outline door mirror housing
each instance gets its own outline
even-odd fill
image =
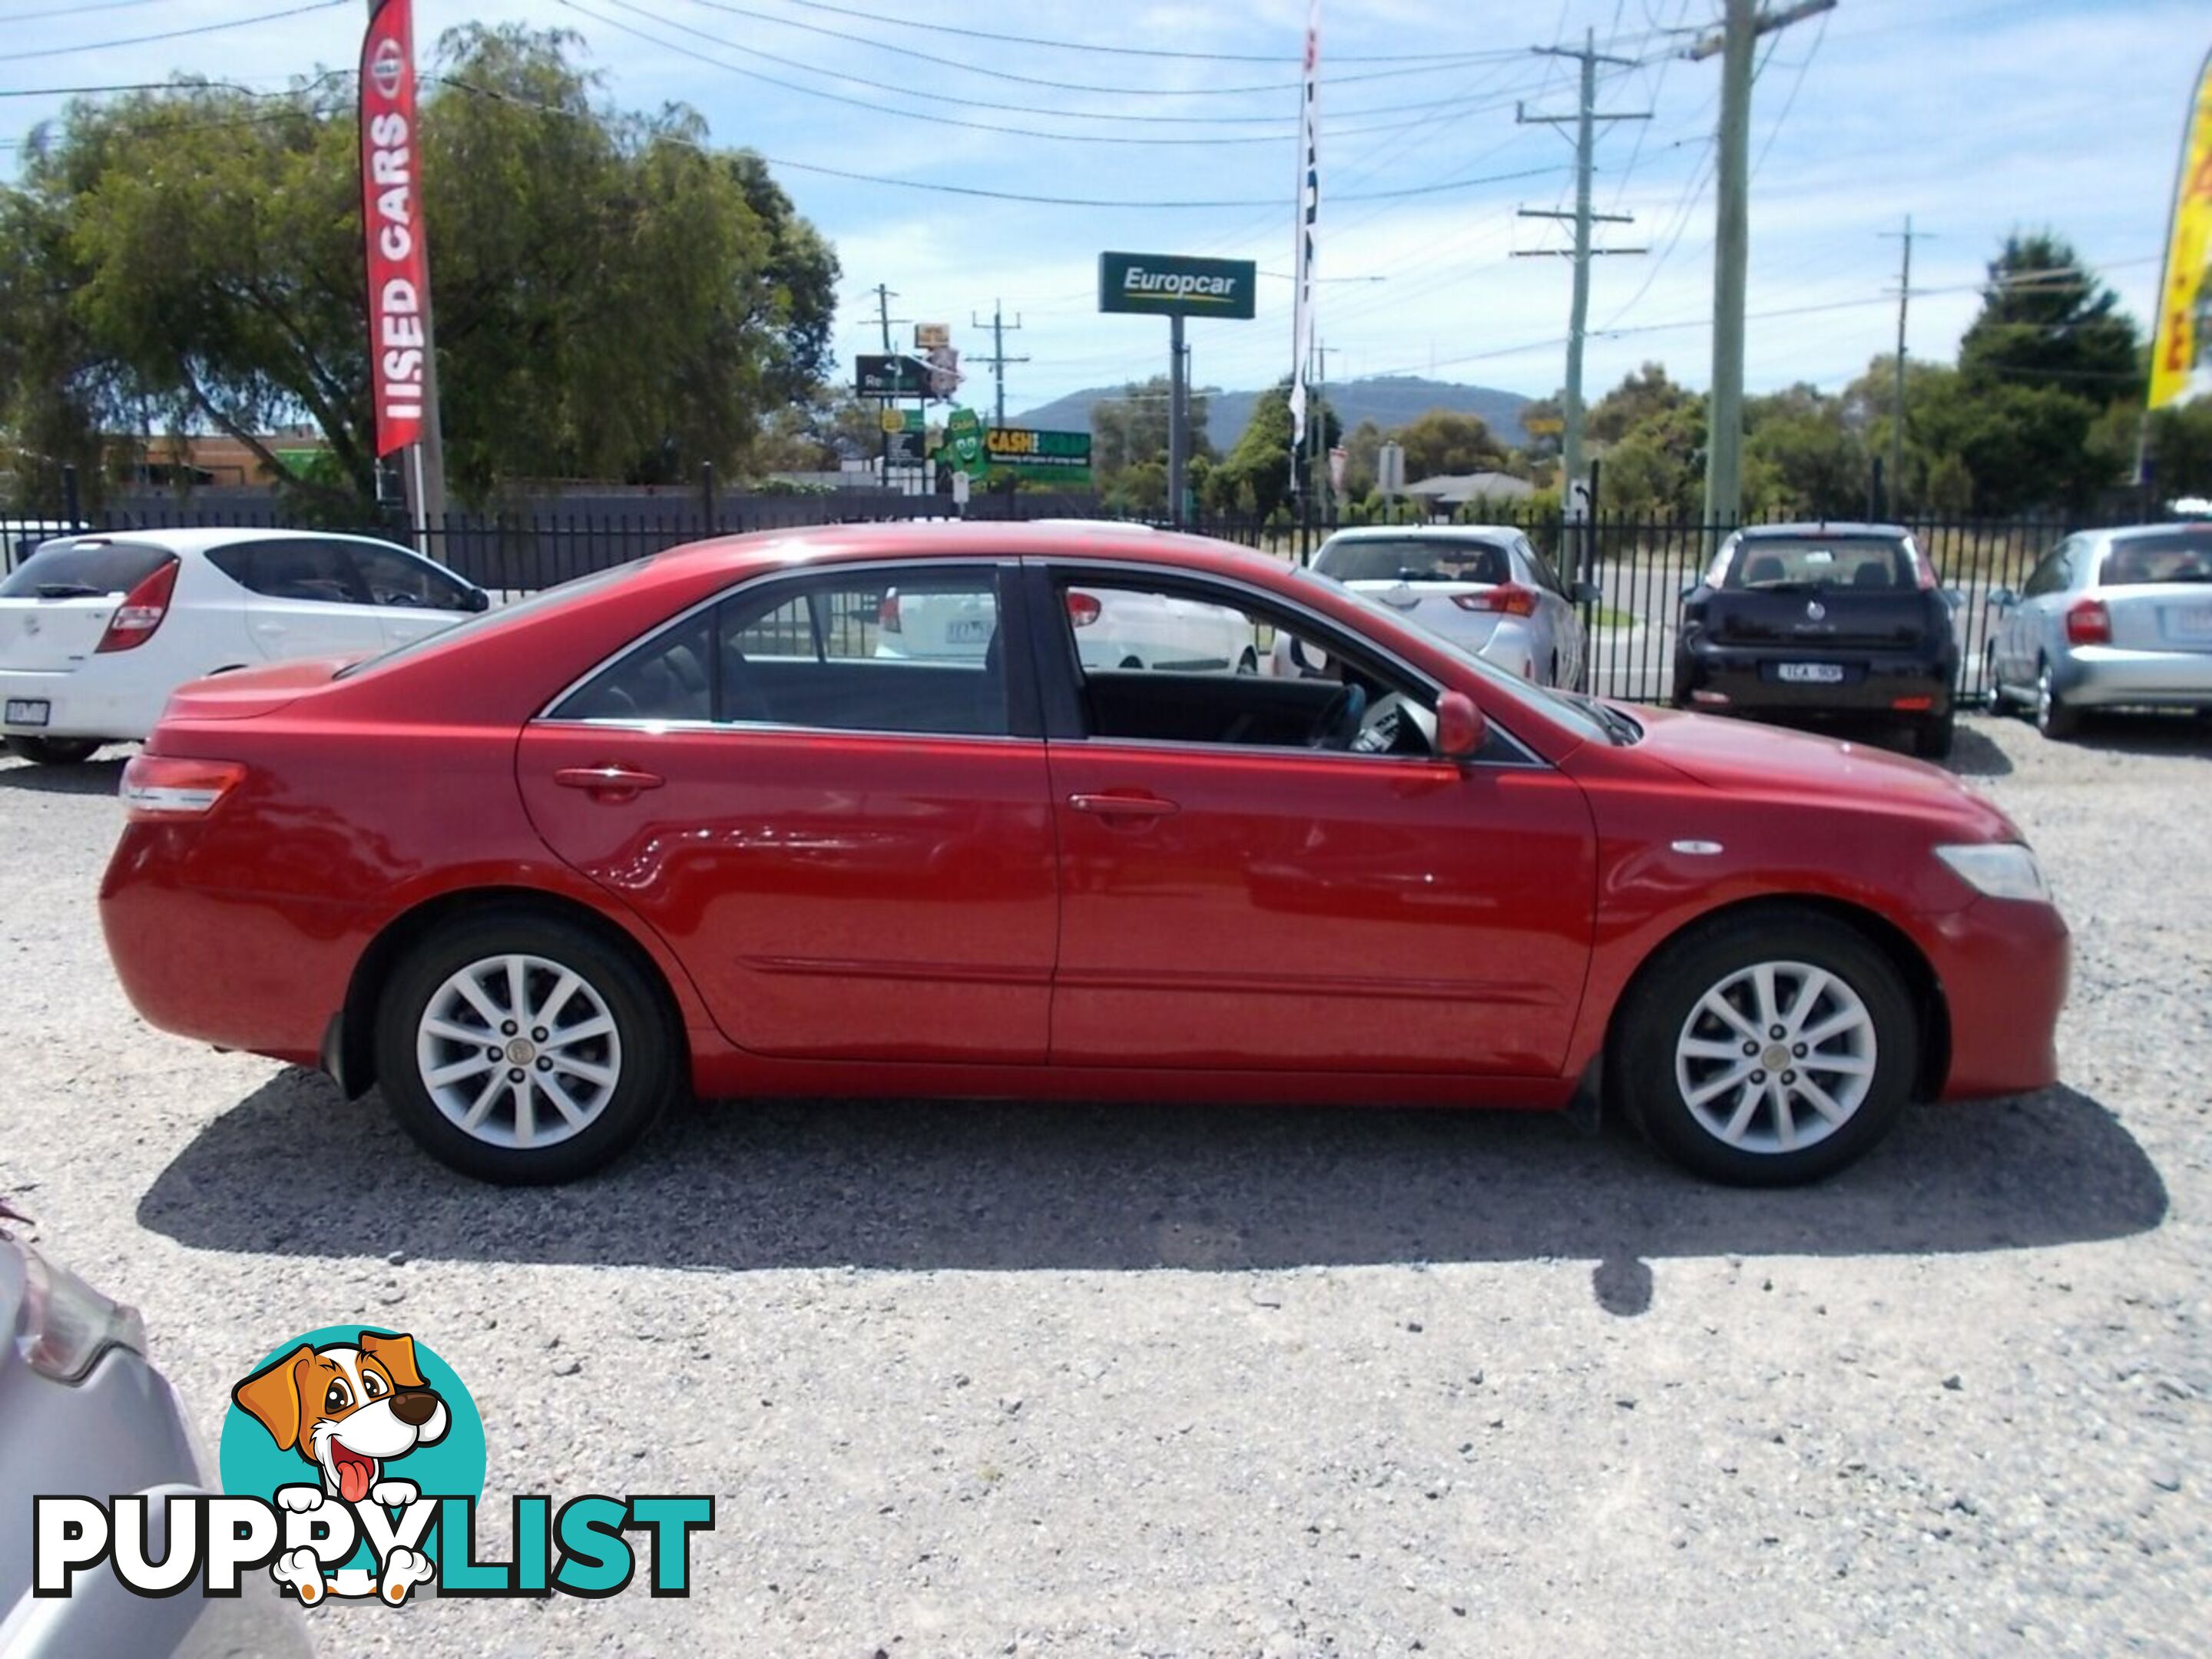
[[[1470,759],[1480,750],[1486,736],[1486,719],[1479,707],[1464,693],[1448,690],[1438,701],[1437,746],[1439,757],[1456,761]]]
[[[1988,604],[1993,608],[2001,611],[2013,607],[2018,602],[2018,596],[2010,587],[2000,586],[1991,590],[1988,596]]]
[[[1686,601],[1694,593],[1702,584],[1701,579],[1694,579],[1684,583],[1679,590],[1679,597]]]
[[[487,591],[476,587],[470,587],[464,606],[471,613],[482,613],[489,610],[490,605],[490,596]]]
[[[1577,603],[1588,605],[1596,603],[1602,598],[1601,590],[1596,583],[1588,580],[1579,580],[1573,585],[1573,597]]]

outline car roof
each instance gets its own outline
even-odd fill
[[[2085,533],[2093,538],[2109,543],[2118,543],[2141,537],[2167,535],[2176,532],[2193,532],[2212,538],[2212,520],[2177,520],[2165,522],[2109,527]]]
[[[781,564],[957,557],[1006,558],[1022,556],[1166,562],[1224,576],[1280,574],[1291,567],[1285,561],[1213,538],[1111,521],[1044,521],[911,520],[803,527],[754,532],[695,543],[658,555],[653,562],[673,578],[709,568],[742,574]]]
[[[1367,526],[1341,528],[1330,533],[1328,541],[1425,539],[1488,541],[1498,537],[1516,538],[1525,533],[1517,526],[1504,525],[1454,524],[1449,525]]]
[[[198,556],[244,541],[345,541],[386,546],[402,545],[382,538],[358,533],[291,530],[249,526],[138,528],[126,527],[87,531],[53,538],[81,544],[106,541],[126,542],[158,547],[182,556]]]
[[[1747,541],[1768,538],[1794,538],[1809,536],[1853,536],[1907,538],[1911,532],[1900,524],[1852,520],[1826,520],[1743,526],[1735,533],[1741,539]]]

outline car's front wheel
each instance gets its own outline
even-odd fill
[[[1619,1099],[1651,1140],[1680,1163],[1706,1177],[1741,1185],[1787,1185],[1821,1179],[1856,1161],[1888,1131],[1909,1102],[1918,1063],[1919,1030],[1911,1002],[1896,967],[1868,938],[1846,924],[1809,911],[1771,908],[1719,920],[1668,945],[1641,972],[1617,1024],[1612,1057]]]
[[[574,921],[521,908],[475,913],[437,930],[406,956],[387,982],[380,1006],[376,1037],[378,1078],[399,1124],[434,1158],[465,1174],[505,1185],[565,1182],[602,1167],[628,1150],[644,1133],[678,1086],[682,1033],[657,983],[633,955]]]
[[[102,745],[99,739],[76,739],[10,736],[3,740],[7,752],[19,758],[38,764],[54,766],[78,764],[90,758]]]

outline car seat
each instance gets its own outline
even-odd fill
[[[1860,565],[1854,574],[1852,586],[1862,589],[1889,588],[1894,586],[1892,571],[1886,562],[1870,560]]]
[[[1771,554],[1762,554],[1747,561],[1743,580],[1746,585],[1779,581],[1785,578],[1786,572],[1781,558]]]

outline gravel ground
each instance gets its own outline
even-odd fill
[[[2099,728],[2079,747],[2043,743],[2022,723],[1972,720],[1956,763],[2017,817],[2043,853],[2079,942],[2059,1088],[2017,1102],[1922,1111],[1860,1169],[1820,1190],[1761,1195],[1697,1187],[1621,1135],[1513,1115],[864,1104],[698,1109],[609,1178],[561,1192],[507,1193],[461,1182],[415,1153],[372,1098],[349,1107],[315,1077],[200,1049],[141,1026],[110,979],[92,901],[115,822],[113,763],[59,775],[0,762],[0,975],[8,989],[0,1177],[56,1254],[144,1310],[160,1359],[213,1441],[229,1384],[268,1347],[301,1329],[353,1319],[414,1331],[458,1367],[487,1418],[490,1492],[715,1492],[719,1527],[697,1546],[695,1597],[321,1609],[325,1650],[517,1653],[1107,1654],[2203,1652],[2212,1580],[2212,1312],[2205,1282],[2212,1091],[2212,730],[2180,722]]]

